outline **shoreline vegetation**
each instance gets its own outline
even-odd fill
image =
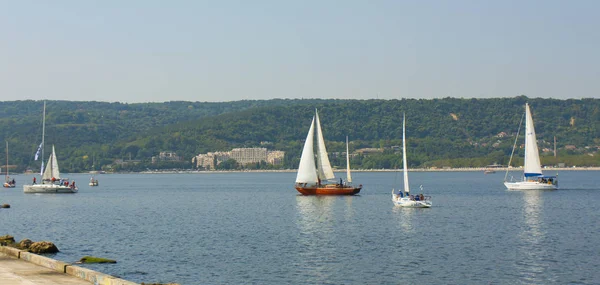
[[[202,170],[150,170],[138,172],[125,172],[105,173],[108,174],[129,174],[133,173],[140,174],[173,174],[177,173],[202,174],[227,173],[296,173],[298,169],[285,169],[281,170]],[[481,167],[475,167],[471,168],[412,168],[408,170],[411,172],[476,172],[488,170],[491,168]],[[546,171],[600,171],[600,167],[567,167],[561,168],[554,167],[542,169]],[[352,169],[352,172],[397,172],[402,171],[402,169]],[[507,167],[496,167],[492,169],[497,173],[507,171]],[[508,171],[523,171],[523,167],[511,167]],[[347,171],[343,169],[334,169],[334,172],[344,173]]]

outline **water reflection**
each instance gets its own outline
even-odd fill
[[[299,195],[296,197],[297,219],[297,226],[299,227],[298,242],[298,246],[299,263],[297,267],[304,279],[308,283],[323,283],[330,279],[331,269],[328,265],[335,251],[335,243],[332,238],[333,224],[333,205],[337,197],[319,196],[303,196]]]
[[[522,205],[523,219],[524,223],[520,225],[520,230],[519,234],[520,244],[519,256],[517,258],[517,269],[524,282],[530,284],[540,284],[551,281],[547,279],[547,273],[549,265],[547,260],[548,254],[544,241],[546,238],[546,228],[543,217],[544,213],[544,194],[551,190],[524,190],[522,198],[523,203]],[[546,278],[542,279],[541,278],[546,272]]]
[[[418,208],[409,208],[401,207],[393,205],[393,211],[392,209],[394,219],[395,219],[397,224],[404,232],[409,233],[414,233],[415,229],[414,229],[412,221],[414,212],[422,210]]]

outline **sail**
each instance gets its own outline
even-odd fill
[[[53,178],[58,179],[60,179],[60,173],[55,151],[54,145],[53,145],[51,154],[48,161],[47,166],[43,174],[42,179],[45,180],[49,180]]]
[[[346,135],[346,155],[347,173],[347,182],[350,183],[352,182],[350,167],[349,154],[348,142],[348,138]]]
[[[408,177],[407,158],[406,151],[405,132],[405,114],[403,114],[403,171],[404,189],[405,193],[409,193],[410,191]]]
[[[322,180],[330,180],[335,178],[334,174],[329,161],[321,129],[319,117],[317,111],[315,117],[316,117],[317,137],[317,149],[318,177]]]
[[[317,183],[317,175],[314,157],[313,146],[314,136],[314,132],[315,118],[314,116],[308,133],[306,139],[301,157],[296,180],[296,183]]]
[[[525,146],[525,151],[524,174],[526,177],[531,176],[537,176],[542,174],[541,165],[539,157],[539,154],[534,126],[529,106],[526,102],[526,113]]]

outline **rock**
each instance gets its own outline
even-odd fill
[[[10,208],[10,205],[8,204],[2,204],[1,206],[0,204],[0,208]]]
[[[96,257],[92,256],[84,256],[84,257],[80,259],[77,263],[118,263],[116,262],[118,261],[109,259]]]
[[[17,248],[27,250],[33,243],[34,242],[29,239],[23,239],[18,243]]]
[[[0,236],[0,245],[5,245],[14,244],[15,242],[14,237],[9,235],[4,235],[6,236]]]
[[[49,253],[55,253],[59,252],[58,248],[51,242],[45,241],[41,241],[39,242],[35,242],[30,245],[29,250],[30,252],[38,254]]]

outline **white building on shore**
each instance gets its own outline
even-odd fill
[[[275,165],[282,164],[285,152],[283,151],[270,151],[265,148],[235,148],[228,152],[212,152],[197,155],[193,160],[198,168],[201,167],[207,170],[215,169],[220,163],[229,159],[233,159],[242,165],[257,163],[264,161],[270,164]]]

